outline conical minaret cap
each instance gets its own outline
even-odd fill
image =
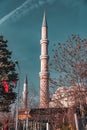
[[[26,76],[26,77],[24,81],[25,84],[28,84],[27,75]]]
[[[47,27],[47,25],[46,14],[44,10],[43,22],[42,23],[42,27]]]
[[[28,85],[27,74],[24,81],[23,92],[26,92],[27,94],[28,89]]]

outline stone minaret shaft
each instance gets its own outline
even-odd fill
[[[23,89],[23,99],[22,104],[23,102],[23,108],[26,109],[27,107],[28,94],[28,86],[27,75],[26,78],[24,82]]]
[[[48,65],[48,61],[49,57],[48,54],[48,42],[49,44],[48,37],[48,30],[46,18],[45,11],[44,14],[42,26],[42,36],[40,41],[41,47],[41,55],[40,56],[41,64],[40,79],[40,108],[48,108],[49,106],[49,78]]]

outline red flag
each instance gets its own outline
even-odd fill
[[[6,81],[2,81],[2,84],[4,87],[5,92],[8,92],[9,91],[9,87],[7,82]]]
[[[15,88],[17,85],[17,81],[12,81],[12,82]]]
[[[6,122],[5,122],[3,130],[8,130],[8,125],[9,121],[7,119]]]

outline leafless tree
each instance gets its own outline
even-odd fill
[[[83,98],[84,95],[86,100],[87,96],[87,39],[81,39],[79,35],[73,35],[75,34],[71,35],[65,43],[55,43],[54,45],[54,49],[52,50],[53,54],[50,60],[49,67],[50,65],[50,70],[52,73],[50,80],[50,86],[55,86],[59,87],[64,86],[70,87],[71,86],[76,86],[78,89],[78,91],[73,91],[74,100],[76,101],[76,104],[78,104],[76,99],[79,99],[79,104],[81,104],[82,104]],[[82,87],[85,88],[84,94],[83,95],[83,91]],[[81,105],[80,108],[83,109]]]
[[[39,98],[38,96],[40,94],[37,92],[39,92],[36,88],[34,84],[31,84],[31,86],[28,93],[28,106],[31,108],[35,108],[39,107],[38,97]]]
[[[70,86],[78,84],[87,85],[86,82],[87,84],[87,39],[81,39],[79,35],[71,35],[65,43],[55,43],[54,45],[53,54],[50,61],[50,70],[55,73],[57,77],[52,77],[51,82],[56,85],[61,86]]]

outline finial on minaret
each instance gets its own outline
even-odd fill
[[[28,96],[28,87],[27,74],[26,77],[24,81],[23,90],[23,102],[22,100],[23,104],[23,108],[27,108],[27,104]]]
[[[44,9],[44,14],[43,18],[42,27],[47,27],[46,13]]]
[[[40,108],[48,108],[49,106],[49,78],[48,63],[49,58],[48,53],[48,42],[49,44],[48,37],[48,29],[47,24],[45,11],[44,13],[43,22],[42,23],[41,38],[40,42],[41,46],[41,55],[40,56],[41,66],[40,70],[41,68],[39,75],[40,73]]]
[[[26,83],[24,84],[28,84],[27,78],[27,74],[24,82]]]

